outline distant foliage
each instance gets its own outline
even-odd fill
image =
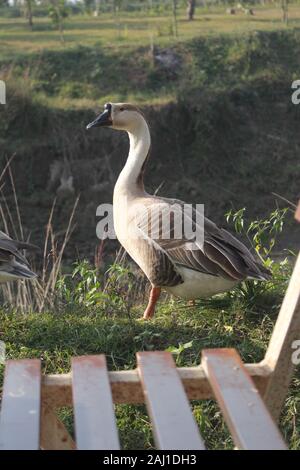
[[[52,0],[50,5],[49,8],[49,16],[52,20],[55,25],[59,25],[60,22],[64,19],[68,17],[68,8],[65,2],[65,0],[57,0],[59,1]]]
[[[84,8],[85,12],[90,14],[94,10],[95,2],[94,0],[83,0],[84,6]]]
[[[69,16],[69,10],[65,1],[66,0],[50,0],[49,12],[49,16],[51,19],[53,23],[58,29],[60,33],[60,37],[62,42],[64,42],[64,23],[65,19]]]

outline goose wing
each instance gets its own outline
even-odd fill
[[[183,202],[179,200],[152,197],[146,200],[145,210],[139,214],[136,221],[137,227],[143,237],[159,251],[162,251],[175,266],[181,266],[214,276],[237,281],[249,278],[266,280],[270,277],[270,273],[260,262],[256,260],[244,244],[237,239],[226,230],[219,227],[193,208],[189,216],[194,235],[186,238],[183,223],[184,219],[183,212],[185,208]],[[169,227],[163,227],[162,221],[169,215]],[[178,236],[178,224],[175,228],[176,222],[182,224],[181,236]],[[203,237],[198,240],[197,233],[201,233],[203,229]]]

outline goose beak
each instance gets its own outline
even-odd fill
[[[92,128],[95,127],[105,127],[110,126],[112,125],[112,121],[110,113],[110,109],[105,109],[105,111],[96,118],[93,122],[89,123],[86,127],[87,130]]]

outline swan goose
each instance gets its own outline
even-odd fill
[[[0,283],[22,279],[26,279],[35,278],[36,274],[30,270],[28,262],[20,251],[20,250],[25,249],[35,249],[36,247],[30,244],[24,242],[16,241],[12,239],[7,235],[4,232],[0,231]]]
[[[150,224],[160,225],[159,213],[173,207],[182,212],[184,203],[178,200],[149,195],[144,189],[143,176],[151,142],[149,127],[145,118],[137,107],[126,103],[107,103],[104,107],[104,112],[88,125],[87,129],[98,127],[110,127],[117,130],[127,131],[130,145],[127,161],[119,176],[114,189],[113,202],[114,228],[118,239],[128,253],[144,272],[151,284],[150,298],[143,319],[149,319],[154,315],[155,305],[162,289],[182,298],[191,300],[212,295],[230,290],[239,282],[248,278],[266,280],[270,277],[270,273],[261,263],[256,260],[245,246],[226,230],[218,227],[208,219],[204,217],[204,242],[198,245],[195,239],[192,250],[190,241],[184,236],[178,239],[162,237],[160,229],[158,237],[151,236]],[[192,216],[194,224],[197,222],[194,209]],[[140,207],[145,208],[141,213]],[[149,223],[149,210],[151,215]]]

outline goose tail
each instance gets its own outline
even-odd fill
[[[7,282],[16,280],[21,279],[32,279],[37,277],[37,274],[32,271],[28,266],[17,261],[13,259],[13,261],[0,265],[0,282]]]
[[[37,276],[37,274],[35,273],[25,265],[21,264],[22,263],[14,262],[12,266],[11,274],[19,278],[28,279],[36,278]]]
[[[255,271],[251,272],[249,272],[248,277],[248,279],[252,279],[264,281],[267,281],[272,279],[272,274],[270,270],[261,264],[259,263],[255,263]]]

